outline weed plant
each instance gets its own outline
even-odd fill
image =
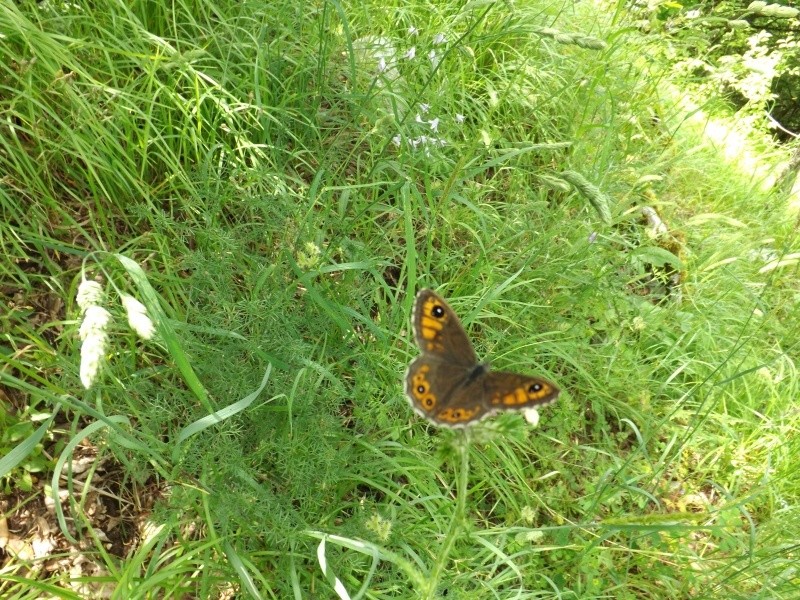
[[[397,598],[791,598],[797,593],[798,483],[797,338],[797,221],[778,196],[719,155],[664,91],[666,70],[642,60],[648,49],[632,30],[585,3],[263,3],[198,1],[171,3],[0,3],[0,96],[4,117],[0,139],[3,330],[0,409],[4,519],[11,522],[48,497],[64,538],[51,557],[6,553],[0,574],[2,597],[114,597]],[[422,286],[439,289],[462,318],[479,353],[496,367],[543,374],[564,390],[535,430],[517,415],[504,415],[462,433],[438,429],[414,416],[403,396],[401,375],[415,354],[408,326],[413,293]],[[87,390],[81,381],[77,289],[83,279],[101,282],[109,315],[102,366]],[[111,464],[125,552],[112,552],[85,506],[86,493],[108,477]],[[141,300],[156,328],[147,342],[124,325],[123,293]],[[86,446],[97,452],[91,479],[76,479],[73,458]],[[84,569],[47,571],[46,562],[81,555]],[[643,220],[642,206],[654,207],[668,230],[659,234]]]

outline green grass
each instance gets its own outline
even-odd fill
[[[163,8],[151,3],[0,4],[0,99],[5,117],[0,143],[3,330],[0,411],[3,461],[2,512],[14,526],[24,509],[65,488],[58,556],[80,551],[96,570],[44,572],[41,559],[13,557],[0,568],[0,591],[7,598],[86,597],[108,588],[119,598],[219,597],[234,590],[262,598],[336,597],[334,577],[355,597],[534,598],[790,598],[800,584],[795,568],[800,537],[797,346],[797,265],[776,262],[798,251],[797,221],[782,199],[722,157],[663,92],[666,70],[639,62],[646,41],[584,5],[407,4],[200,3]],[[517,415],[500,416],[465,435],[434,429],[415,416],[403,397],[401,375],[415,353],[407,325],[414,292],[428,285],[442,292],[462,318],[479,352],[497,367],[544,374],[564,390],[534,431]],[[104,368],[90,391],[80,386],[77,289],[82,277],[101,279],[113,317]],[[122,544],[108,546],[86,494],[92,485],[112,492]],[[158,339],[143,343],[126,326],[120,291],[141,299],[156,322]],[[642,205],[655,207],[670,229],[670,238],[653,239],[641,219]],[[86,448],[98,455],[87,478],[71,471]],[[675,272],[680,278],[680,296],[662,294]],[[382,77],[376,72],[379,56],[396,57]],[[421,135],[447,140],[426,147]]]

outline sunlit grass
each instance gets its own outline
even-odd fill
[[[591,11],[561,14],[561,6],[383,6],[218,5],[199,1],[167,10],[148,3],[108,7],[101,15],[89,4],[2,9],[2,90],[9,135],[0,136],[3,284],[2,423],[21,433],[2,437],[4,454],[29,439],[32,459],[3,462],[4,513],[13,523],[23,505],[42,501],[38,477],[72,494],[63,511],[69,539],[88,540],[59,550],[86,553],[95,569],[80,577],[36,571],[37,584],[22,579],[42,560],[17,555],[0,573],[2,593],[16,599],[113,589],[117,597],[218,597],[234,589],[265,598],[331,596],[344,588],[354,597],[569,597],[790,597],[796,578],[798,428],[796,226],[785,219],[783,200],[671,117],[682,109],[657,98],[661,73],[642,74],[629,66],[637,46]],[[497,367],[543,374],[564,390],[534,431],[516,414],[483,423],[466,440],[420,421],[402,397],[401,374],[414,354],[407,323],[414,292],[425,285],[441,291],[461,316],[480,355]],[[80,378],[78,284],[96,276],[114,293],[108,347],[87,391]],[[96,452],[95,485],[111,480],[125,515],[125,552],[109,552],[71,463],[84,446]],[[127,327],[118,294],[138,298],[157,334],[142,340]],[[655,233],[640,207],[655,208],[668,233]],[[33,440],[36,427],[53,413],[54,423]],[[671,118],[653,119],[654,105]]]

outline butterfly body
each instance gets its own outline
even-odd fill
[[[443,299],[431,290],[423,289],[417,294],[412,317],[412,324],[415,340],[421,351],[421,355],[410,363],[405,376],[405,391],[413,410],[438,426],[463,427],[500,411],[526,409],[554,401],[560,392],[556,385],[544,379],[507,372],[491,372],[488,363],[480,363],[472,345],[456,314]]]

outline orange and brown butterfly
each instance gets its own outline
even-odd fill
[[[472,345],[457,316],[444,299],[430,289],[423,289],[417,294],[412,315],[412,330],[421,354],[410,363],[405,375],[405,392],[413,409],[420,415],[439,426],[458,428],[466,426],[501,411],[528,409],[550,403],[556,399],[560,391],[556,385],[546,379],[507,372],[491,372],[487,363],[480,363]]]

